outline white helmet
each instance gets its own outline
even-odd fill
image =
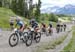
[[[21,17],[17,16],[16,19],[16,21],[18,21],[22,20]]]

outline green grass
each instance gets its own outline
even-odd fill
[[[10,17],[12,16],[16,16],[16,15],[11,9],[3,8],[1,6],[0,11],[0,28],[10,28],[9,21]],[[28,19],[27,19],[23,17],[22,17],[25,22],[29,22],[28,21]],[[29,23],[27,23],[27,24],[28,24]]]
[[[59,21],[64,22],[71,22],[71,17],[62,17],[57,19],[59,19]]]
[[[73,26],[72,31],[73,29],[72,38],[69,44],[67,44],[69,45],[65,47],[63,51],[60,52],[75,52],[75,26]]]
[[[9,28],[9,20],[10,16],[15,15],[10,9],[4,8],[0,8],[0,28]]]

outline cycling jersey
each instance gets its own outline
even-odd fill
[[[17,24],[18,26],[19,24],[20,28],[22,28],[24,24],[22,21],[18,21]]]
[[[35,19],[31,19],[30,22],[31,27],[33,28],[37,28],[38,26],[38,24]]]
[[[34,28],[35,28],[39,25],[37,24],[39,23],[35,22],[31,24],[33,29]]]
[[[35,22],[30,21],[30,23],[32,28],[36,28],[38,25],[38,24],[35,20]]]
[[[49,24],[49,27],[52,28],[52,24]]]

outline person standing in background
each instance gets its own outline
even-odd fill
[[[11,16],[9,20],[10,25],[10,29],[13,30],[14,26],[14,16]]]

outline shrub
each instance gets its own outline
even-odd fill
[[[49,17],[49,21],[57,22],[58,21],[58,17],[52,13],[51,13]]]

